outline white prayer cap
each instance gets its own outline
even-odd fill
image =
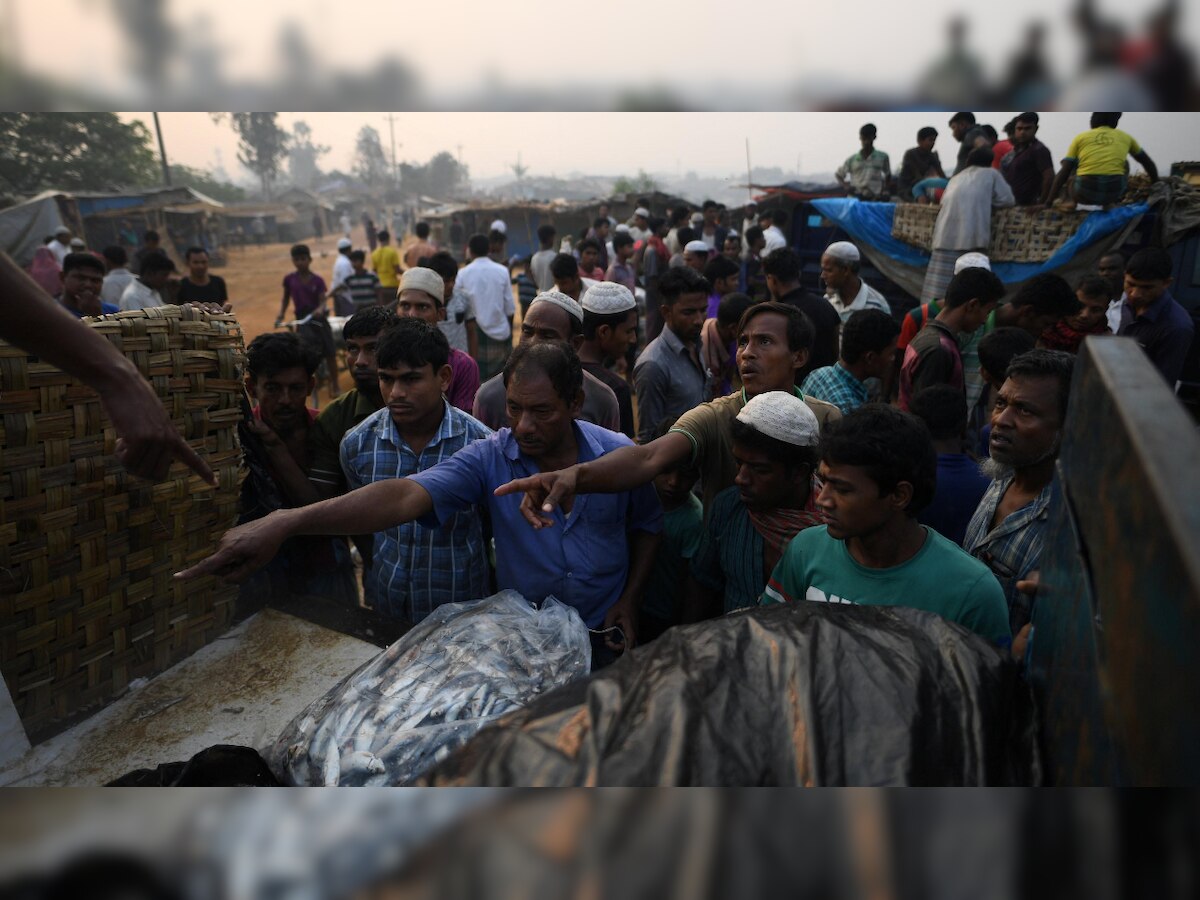
[[[954,267],[954,274],[958,274],[965,269],[976,267],[991,270],[989,258],[985,254],[977,252],[970,252],[960,256],[956,261]]]
[[[648,219],[650,216],[650,211],[643,207],[638,207],[634,213],[635,217],[639,216]]]
[[[583,318],[583,310],[579,303],[569,296],[557,290],[550,290],[537,295],[531,303],[530,308],[539,303],[547,303],[555,305],[561,308],[576,319],[582,322]],[[589,291],[597,286],[593,285]]]
[[[494,231],[498,231],[506,234],[507,228],[506,223],[500,219],[495,219],[490,226],[490,230]]]
[[[70,235],[70,229],[65,226],[60,226],[54,231],[55,236],[64,235]]]
[[[597,282],[587,289],[582,298],[582,306],[583,310],[603,315],[608,315],[623,312],[636,308],[636,301],[632,292],[624,285],[614,282]]]
[[[793,393],[772,391],[751,398],[737,416],[737,420],[752,427],[760,433],[792,445],[804,447],[816,446],[819,436],[819,423],[807,404]]]
[[[348,238],[344,237],[339,239],[336,246],[338,250],[346,249],[350,249],[352,246],[352,241]]]
[[[751,199],[746,203],[746,207],[757,207],[757,203],[755,200]]]
[[[691,224],[701,224],[704,220],[703,214],[700,212],[696,212],[691,215],[690,220]]]
[[[704,241],[700,240],[694,240],[687,243],[684,248],[685,252],[688,252],[707,255],[710,249]]]
[[[860,251],[853,243],[846,241],[839,241],[828,246],[824,252],[826,255],[843,262],[859,262],[861,258]]]
[[[740,234],[734,229],[730,229],[726,234],[726,239],[733,238],[740,238]]]
[[[424,292],[434,299],[439,305],[443,303],[444,293],[444,282],[441,276],[432,269],[421,267],[413,267],[404,272],[400,285],[399,291],[414,290]]]
[[[622,222],[621,224],[616,225],[615,232],[620,233],[630,233],[630,227]]]
[[[69,246],[73,249],[86,249],[86,245],[85,241],[80,238],[76,237],[70,240]]]

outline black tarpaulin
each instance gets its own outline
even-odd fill
[[[477,734],[476,738],[427,774],[420,783],[440,785],[540,786],[616,785],[1002,785],[1038,783],[1040,773],[1033,736],[1032,706],[1011,659],[980,637],[933,614],[908,608],[841,606],[806,602],[744,611],[696,625],[675,628],[588,679],[553,692]]]

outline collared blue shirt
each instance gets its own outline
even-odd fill
[[[522,494],[495,497],[493,490],[508,481],[539,473],[536,463],[521,452],[510,428],[503,428],[487,439],[470,445],[444,462],[411,478],[427,490],[434,501],[434,512],[420,522],[433,526],[474,505],[488,505],[495,537],[497,578],[500,589],[514,589],[530,600],[539,602],[550,595],[575,609],[590,629],[601,625],[610,607],[618,600],[627,580],[629,559],[629,531],[660,532],[663,512],[651,482],[630,491],[576,495],[571,513],[565,516],[560,508],[554,511],[555,526],[534,530],[520,513]],[[626,436],[576,419],[573,423],[581,463],[593,460],[615,449],[633,444]]]
[[[1011,632],[1014,636],[1031,620],[1032,598],[1016,588],[1017,582],[1027,579],[1033,570],[1039,568],[1053,483],[1048,483],[1032,502],[1010,514],[993,529],[991,525],[997,507],[1013,479],[1012,474],[993,481],[986,491],[967,527],[962,547],[989,567],[1002,586],[1009,606]]]
[[[410,522],[375,534],[372,569],[366,583],[368,597],[380,613],[419,622],[441,604],[484,598],[490,594],[486,550],[479,513],[471,507],[446,517],[443,524],[431,527]],[[486,426],[443,400],[444,414],[437,433],[420,454],[416,454],[400,436],[385,406],[347,432],[340,446],[340,462],[351,489],[375,482],[413,475],[453,457],[469,445],[493,434]]]
[[[1165,292],[1141,314],[1136,314],[1126,298],[1121,307],[1119,335],[1135,338],[1149,359],[1160,371],[1173,390],[1180,376],[1194,336],[1195,325],[1190,315],[1173,297],[1169,291]]]
[[[805,394],[835,405],[846,415],[868,401],[868,391],[866,385],[839,363],[819,368],[810,373],[804,381],[802,389]]]

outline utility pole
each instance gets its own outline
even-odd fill
[[[397,189],[399,186],[399,178],[396,151],[396,146],[394,130],[395,114],[389,113],[386,117],[389,124],[394,185]]]
[[[158,141],[163,172],[164,182],[167,187],[171,187],[172,185],[168,162],[158,112],[153,112],[153,119]]]
[[[457,155],[457,161],[461,169],[462,163],[462,144],[460,143],[456,145]]]
[[[747,164],[747,184],[748,196],[753,200],[752,174],[750,151],[748,136],[745,139],[746,158]]]

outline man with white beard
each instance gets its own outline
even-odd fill
[[[992,430],[989,441],[990,458],[981,465],[992,480],[968,526],[962,547],[989,567],[1003,586],[1009,606],[1010,626],[1015,640],[1031,621],[1034,595],[1019,588],[1040,566],[1056,460],[1060,451],[1075,358],[1066,352],[1035,349],[1014,357],[1010,364],[991,415]]]

